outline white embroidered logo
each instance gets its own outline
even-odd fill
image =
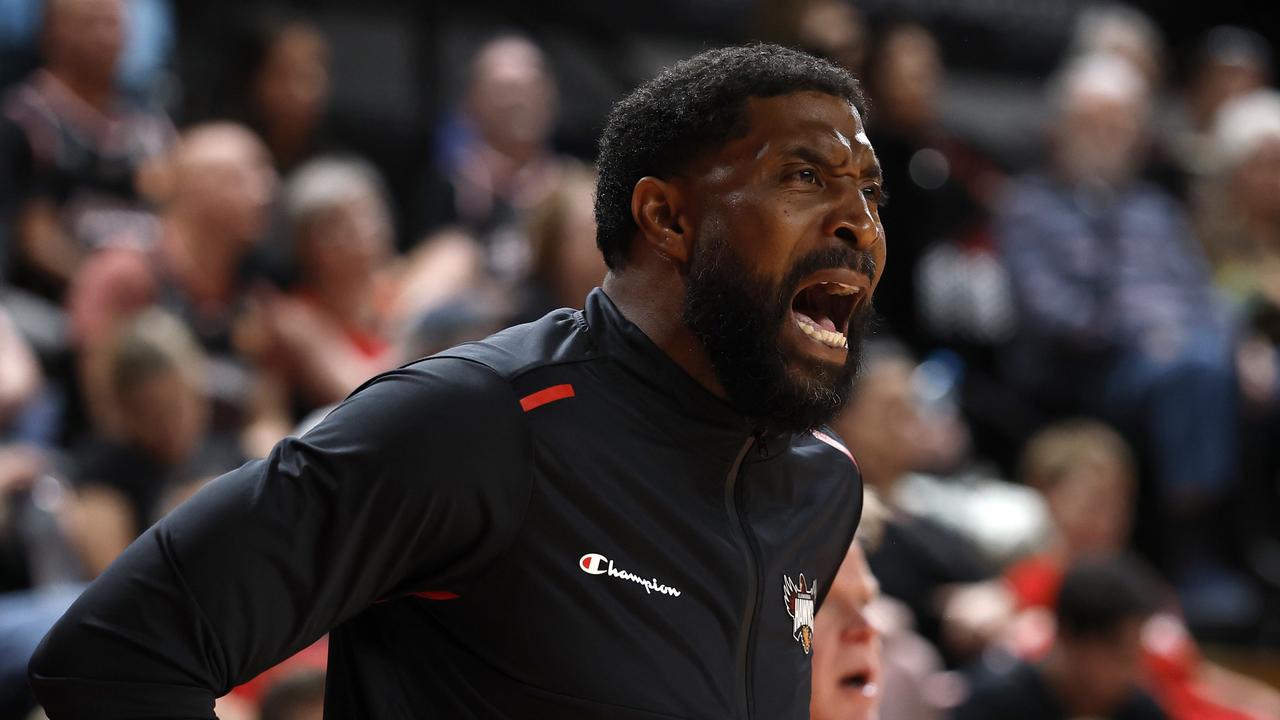
[[[817,590],[817,582],[809,583],[801,572],[798,583],[793,581],[790,577],[784,575],[784,602],[788,613],[793,619],[793,638],[800,643],[806,655],[810,653],[812,648],[812,643],[815,595]]]
[[[612,561],[599,553],[587,553],[580,558],[578,565],[581,570],[591,575],[605,575],[635,583],[644,587],[647,594],[657,593],[677,597],[681,596],[681,591],[673,587],[661,583],[655,578],[647,579],[628,571],[617,569]]]

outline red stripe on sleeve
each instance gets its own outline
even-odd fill
[[[526,396],[519,401],[523,410],[527,412],[546,404],[575,396],[574,387],[570,384],[562,384],[549,387]]]
[[[449,600],[456,599],[461,596],[456,593],[445,591],[425,591],[423,592],[413,593],[414,596],[432,600]]]

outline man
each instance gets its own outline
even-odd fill
[[[472,235],[484,250],[487,270],[503,281],[523,281],[531,268],[533,255],[522,225],[525,215],[554,192],[565,168],[565,159],[554,152],[550,143],[558,110],[558,89],[554,73],[541,47],[522,36],[502,35],[482,44],[471,61],[465,93],[458,111],[445,126],[438,143],[441,153],[440,163],[422,179],[420,229],[430,233],[446,225],[455,225]]]
[[[1056,720],[1087,717],[1114,720],[1160,720],[1166,716],[1150,697],[1136,687],[1142,667],[1142,634],[1145,621],[1157,610],[1156,584],[1145,567],[1124,557],[1087,561],[1068,572],[1059,593],[1056,607],[1057,639],[1048,656],[1038,665],[1020,664],[1008,673],[978,683],[967,701],[955,712],[955,720],[1021,720],[1025,718]]]
[[[43,31],[44,65],[5,97],[2,113],[7,120],[20,128],[32,163],[15,183],[27,191],[16,212],[15,246],[19,253],[15,269],[24,283],[58,300],[86,252],[108,245],[147,246],[155,241],[157,226],[141,196],[150,161],[161,155],[174,137],[173,127],[162,113],[134,106],[121,97],[116,71],[125,45],[125,3],[121,0],[48,0]]]
[[[1139,179],[1148,120],[1149,88],[1140,73],[1125,60],[1109,55],[1078,58],[1060,74],[1053,96],[1057,111],[1049,174],[1026,176],[1013,183],[997,231],[1022,314],[1020,334],[1009,355],[1015,381],[1049,409],[1102,416],[1130,433],[1135,445],[1151,448],[1151,470],[1157,481],[1167,535],[1163,544],[1189,617],[1210,625],[1235,624],[1259,611],[1250,589],[1224,564],[1227,551],[1214,545],[1231,534],[1216,526],[1236,482],[1239,396],[1231,330],[1214,297],[1207,268],[1181,208],[1172,196]]]
[[[861,484],[848,451],[820,426],[844,401],[886,248],[877,216],[880,169],[863,130],[860,91],[846,71],[798,52],[763,45],[709,51],[662,73],[615,106],[601,140],[597,194],[598,242],[612,270],[581,312],[562,311],[378,377],[359,390],[312,431],[213,483],[142,537],[71,609],[32,658],[32,681],[51,718],[210,717],[214,697],[330,630],[326,717],[803,718],[809,712],[811,622],[850,543],[861,506]]]
[[[877,720],[881,698],[881,667],[883,663],[883,645],[879,629],[872,622],[869,609],[879,597],[879,586],[867,563],[864,548],[875,548],[882,530],[886,512],[871,490],[867,490],[858,532],[835,577],[821,612],[815,617],[812,697],[810,720]]]
[[[97,252],[83,263],[69,291],[68,308],[79,354],[79,369],[92,420],[103,430],[120,423],[105,410],[112,404],[103,398],[106,383],[101,362],[119,325],[154,303],[177,315],[190,326],[212,363],[213,391],[220,429],[227,429],[247,412],[248,371],[233,342],[233,331],[243,303],[244,277],[239,273],[246,254],[259,240],[266,225],[277,182],[265,145],[246,127],[223,121],[190,126],[157,168],[155,193],[164,201],[159,242],[149,252],[136,248],[111,248]]]

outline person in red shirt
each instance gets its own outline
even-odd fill
[[[1023,559],[1006,570],[1004,577],[1023,613],[1015,623],[1013,637],[1018,655],[1039,656],[1052,644],[1052,623],[1045,622],[1054,605],[1065,571],[1082,560],[1119,553],[1124,550],[1130,530],[1136,485],[1134,459],[1125,441],[1107,425],[1091,420],[1069,420],[1053,425],[1031,439],[1024,451],[1020,471],[1023,481],[1044,493],[1056,532],[1046,552]],[[1181,618],[1166,612],[1155,614],[1143,624],[1142,641],[1146,679],[1154,695],[1174,720],[1241,720],[1280,717],[1280,694],[1260,683],[1205,660]]]

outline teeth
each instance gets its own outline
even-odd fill
[[[799,327],[804,333],[818,341],[830,347],[836,348],[847,349],[847,339],[845,335],[839,332],[825,330],[811,323],[807,318],[803,319],[797,318],[796,322]]]
[[[837,282],[821,282],[819,284],[822,289],[829,294],[842,296],[853,295],[860,292],[860,288]]]

